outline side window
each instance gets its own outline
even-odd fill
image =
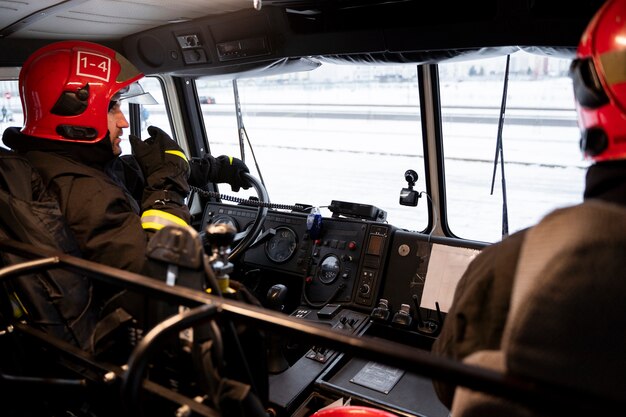
[[[23,114],[20,97],[19,98],[18,81],[16,80],[2,80],[0,83],[0,94],[3,94],[0,98],[0,133],[9,127],[23,127]],[[1,145],[5,148],[4,144]]]
[[[151,94],[157,102],[157,104],[138,104],[140,110],[139,112],[141,128],[141,138],[145,140],[148,136],[147,127],[153,125],[158,127],[173,137],[173,130],[167,109],[167,105],[163,89],[163,85],[160,79],[156,77],[146,77],[138,81],[144,91]],[[121,147],[123,154],[131,154],[131,149],[128,139],[129,129],[126,128],[125,135],[122,139]],[[129,108],[129,104],[122,101],[124,114],[129,118],[130,113]]]

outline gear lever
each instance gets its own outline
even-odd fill
[[[266,298],[268,308],[278,311],[282,312],[284,308],[284,302],[287,296],[287,287],[282,284],[274,284],[268,291]]]
[[[279,335],[271,333],[268,339],[268,373],[277,374],[282,372],[289,368],[289,364],[283,354],[283,341]],[[284,308],[284,304],[287,296],[287,287],[282,284],[274,284],[268,291],[266,295],[266,304],[269,309],[282,312]]]

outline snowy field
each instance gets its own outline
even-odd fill
[[[427,220],[424,199],[416,208],[399,206],[398,201],[400,189],[406,186],[403,173],[408,169],[415,169],[420,177],[416,189],[425,190],[420,125],[418,121],[401,120],[341,119],[302,117],[293,114],[289,117],[254,116],[245,118],[247,130],[273,202],[292,204],[296,202],[324,206],[334,199],[375,205],[387,211],[389,223],[411,230],[422,230]],[[504,141],[510,232],[515,231],[535,223],[553,208],[575,203],[581,200],[586,163],[582,160],[577,146],[578,132],[571,118],[568,126],[525,126],[513,125],[505,127]],[[446,185],[450,227],[458,236],[490,241],[500,240],[502,205],[500,171],[498,166],[494,195],[490,195],[496,132],[493,126],[477,123],[448,123],[444,125],[446,165]],[[209,136],[214,141],[212,153],[237,153],[236,127],[230,117],[215,115],[214,108],[206,111]],[[252,167],[250,150],[246,150],[247,163]]]

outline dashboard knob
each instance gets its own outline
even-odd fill
[[[350,255],[345,254],[341,256],[341,260],[345,262],[351,262],[353,259],[354,258]]]
[[[370,291],[370,286],[368,284],[364,284],[359,288],[359,292],[364,295],[368,294]]]

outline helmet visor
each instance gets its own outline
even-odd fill
[[[142,87],[139,82],[135,82],[121,89],[112,97],[111,101],[126,101],[130,103],[151,105],[152,104],[158,104],[157,100],[148,92],[144,91]]]

